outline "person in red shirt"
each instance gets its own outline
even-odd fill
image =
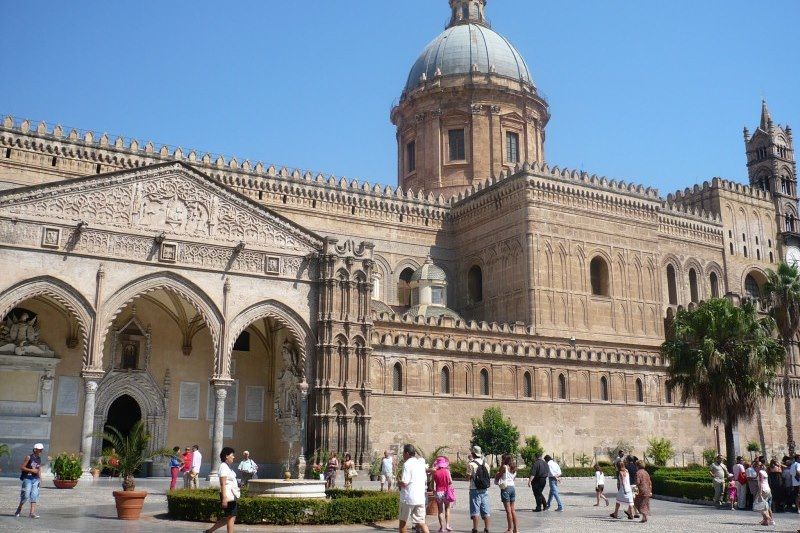
[[[184,488],[190,488],[190,473],[192,465],[192,450],[190,447],[186,447],[184,453],[182,457],[183,461],[183,465],[181,471],[183,475],[184,483]]]

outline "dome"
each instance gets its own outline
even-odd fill
[[[422,316],[426,318],[445,316],[451,317],[457,320],[462,320],[461,316],[454,311],[446,307],[438,305],[417,305],[410,308],[405,314],[409,315],[413,317]]]
[[[446,275],[444,271],[433,263],[430,257],[428,257],[423,265],[416,270],[412,275],[410,281],[446,281]]]
[[[426,47],[413,66],[408,77],[405,91],[410,91],[418,86],[423,75],[428,80],[433,80],[436,75],[447,76],[468,74],[473,71],[473,64],[479,73],[496,75],[519,81],[530,86],[535,86],[525,61],[509,41],[491,29],[481,24],[467,23],[454,25],[447,28]]]

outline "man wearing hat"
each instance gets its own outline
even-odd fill
[[[490,525],[490,506],[488,490],[490,483],[488,471],[481,448],[476,445],[471,448],[471,456],[468,465],[468,473],[470,481],[469,491],[470,507],[470,516],[473,524],[472,533],[477,533],[478,527],[479,517],[483,519],[484,525],[484,532],[488,532]]]
[[[30,518],[38,519],[39,515],[36,512],[36,505],[38,501],[40,480],[41,461],[41,454],[44,447],[42,443],[36,443],[33,448],[32,454],[25,457],[20,468],[21,472],[20,477],[21,482],[20,503],[15,513],[15,517],[19,517],[26,501],[30,501]]]

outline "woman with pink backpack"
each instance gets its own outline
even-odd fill
[[[439,532],[452,531],[450,523],[450,510],[451,504],[455,502],[455,492],[452,481],[448,458],[444,456],[437,457],[432,466],[432,475],[437,505],[438,505],[438,517],[440,525]]]

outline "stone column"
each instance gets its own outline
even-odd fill
[[[82,477],[86,476],[91,477],[89,473],[93,446],[93,435],[95,431],[94,424],[96,396],[96,392],[98,387],[99,376],[92,374],[84,374],[84,387],[85,391],[84,400],[84,407],[81,438],[81,466],[84,473]]]
[[[300,409],[299,454],[296,463],[297,470],[296,475],[296,479],[304,479],[306,467],[306,457],[305,457],[307,438],[308,398],[308,384],[304,379],[298,386],[301,400]]]
[[[231,380],[213,379],[211,381],[215,396],[215,411],[212,436],[212,445],[211,456],[212,466],[208,478],[210,486],[219,486],[218,471],[221,462],[219,455],[223,446],[225,407],[225,401],[227,394],[227,388],[232,384]]]

